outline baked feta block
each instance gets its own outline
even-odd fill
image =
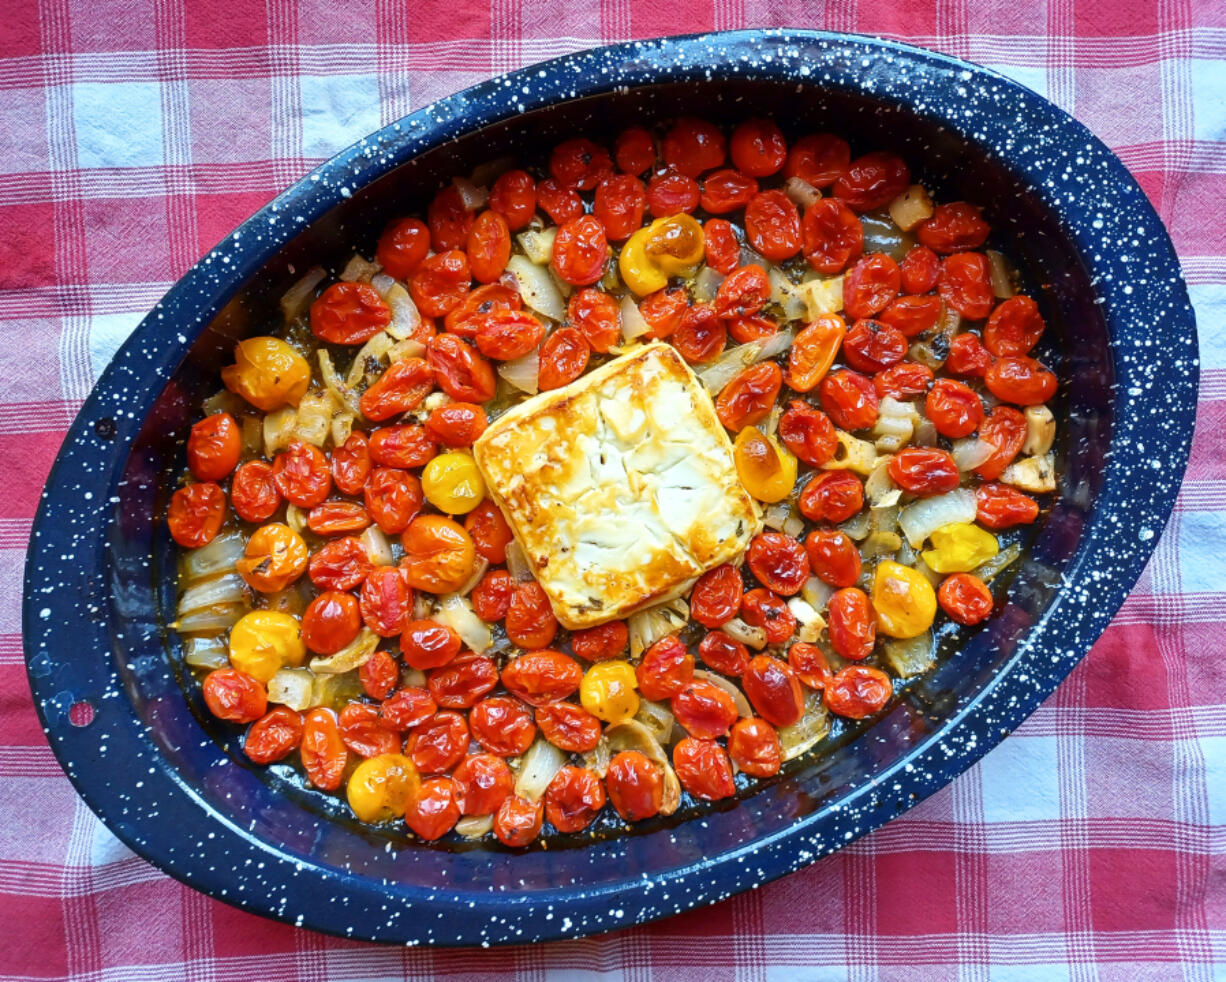
[[[739,482],[728,437],[703,386],[671,346],[655,342],[632,351],[561,388],[532,397],[494,421],[474,445],[474,455],[490,493],[504,513],[561,623],[570,630],[595,626],[683,594],[702,572],[739,556],[762,526],[758,507]]]

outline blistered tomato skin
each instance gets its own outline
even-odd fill
[[[521,848],[528,845],[539,835],[543,821],[543,803],[534,802],[516,795],[511,795],[504,799],[495,816],[492,828],[496,837],[505,845],[511,848]]]
[[[215,482],[195,483],[179,489],[173,494],[168,510],[167,521],[171,535],[177,544],[185,548],[200,548],[212,541],[220,530],[225,518],[225,494]]]
[[[956,573],[943,581],[938,591],[938,602],[942,610],[953,620],[960,624],[968,626],[978,624],[991,615],[994,603],[990,590],[980,578],[969,573]]]
[[[211,713],[217,718],[234,723],[250,723],[262,717],[267,709],[267,695],[264,685],[252,676],[234,668],[213,670],[205,677],[202,687],[204,700]]]
[[[945,493],[958,487],[960,480],[958,468],[951,454],[938,448],[920,447],[906,447],[894,456],[888,465],[888,473],[897,485],[910,493],[927,496]]]
[[[406,555],[401,562],[408,584],[414,589],[441,594],[458,590],[472,575],[475,558],[475,545],[466,530],[454,520],[437,515],[422,515],[412,521],[402,535],[402,542]]]
[[[777,774],[782,764],[782,750],[777,732],[767,721],[757,718],[747,718],[738,721],[733,727],[728,742],[728,752],[733,763],[742,771],[754,777],[767,778]]]
[[[762,628],[766,634],[768,644],[781,644],[793,635],[796,629],[796,620],[784,600],[764,588],[760,587],[749,591],[742,598],[742,619],[751,626]]]
[[[506,689],[530,705],[540,706],[568,697],[578,689],[584,676],[583,670],[576,661],[563,653],[552,649],[544,649],[526,653],[511,660],[502,671],[502,682]]]
[[[536,709],[536,723],[545,739],[561,750],[571,753],[584,753],[595,749],[601,737],[602,730],[600,720],[581,706],[567,701],[556,701]]]
[[[740,572],[730,564],[723,564],[703,574],[696,583],[691,593],[690,602],[691,617],[707,628],[719,627],[736,616],[740,608],[743,584]]]
[[[619,752],[610,762],[606,775],[606,785],[608,798],[620,816],[627,821],[641,821],[659,813],[663,797],[663,779],[659,768],[641,752],[632,750]]]
[[[264,461],[248,461],[237,468],[231,482],[231,503],[237,515],[246,522],[263,523],[274,515],[281,503],[281,497],[273,478],[272,466]]]
[[[297,748],[302,736],[303,722],[300,713],[285,706],[276,706],[254,723],[244,737],[243,750],[249,759],[258,764],[268,764],[285,758]]]
[[[798,458],[811,466],[819,467],[834,456],[838,443],[834,426],[829,417],[800,400],[794,400],[780,418],[778,432],[788,449]]]
[[[805,547],[813,574],[830,585],[841,588],[854,586],[860,576],[862,563],[859,550],[854,541],[845,533],[836,529],[819,528],[810,532],[805,541]]]
[[[989,529],[1001,530],[1020,524],[1031,524],[1037,519],[1039,511],[1038,502],[1014,488],[1000,484],[985,484],[976,489],[977,521]]]
[[[713,739],[726,736],[738,716],[735,700],[728,692],[706,680],[693,680],[672,697],[670,707],[677,722],[692,736],[707,739]]]
[[[286,588],[307,571],[308,549],[301,536],[286,525],[278,523],[272,523],[257,530],[248,541],[242,558],[237,561],[236,566],[238,572],[252,589],[262,593],[275,593]]]
[[[813,477],[805,486],[798,501],[798,507],[802,514],[811,521],[838,524],[851,518],[862,509],[864,501],[863,483],[852,473],[838,470],[823,472]]]
[[[838,590],[828,601],[828,631],[831,645],[835,652],[844,658],[852,660],[862,660],[871,654],[876,640],[877,626],[872,605],[864,592],[854,586]]]
[[[804,701],[800,683],[792,669],[787,663],[768,655],[759,655],[752,658],[741,678],[742,684],[749,701],[760,716],[776,726],[788,726],[798,721],[804,713]]]
[[[851,431],[872,427],[877,421],[880,401],[872,380],[859,373],[844,368],[825,376],[820,382],[819,397],[823,409],[838,427]]]
[[[673,765],[682,787],[696,798],[711,801],[729,797],[736,793],[729,758],[723,747],[714,740],[686,737],[678,743],[673,752]]]
[[[307,390],[311,377],[310,367],[303,356],[282,339],[271,337],[257,337],[244,340],[235,347],[235,365],[223,368],[221,375],[226,388],[235,393],[263,412],[271,412],[287,405],[297,405]]]
[[[742,674],[748,666],[750,658],[747,646],[743,643],[734,639],[722,631],[715,630],[707,633],[699,644],[698,656],[707,667],[724,675],[734,677]]]
[[[547,789],[545,797],[545,814],[547,819],[560,833],[567,834],[582,831],[594,820],[606,803],[606,795],[603,784],[595,774],[585,768],[564,766],[557,773]]]
[[[406,800],[405,821],[409,828],[424,841],[435,841],[452,830],[461,815],[456,799],[454,782],[448,777],[437,777],[422,781],[418,789]]]
[[[759,534],[751,541],[746,558],[746,564],[757,579],[775,593],[785,596],[797,594],[809,576],[810,568],[809,560],[804,548],[796,539],[780,533],[767,531]]]
[[[671,635],[657,641],[645,651],[636,670],[638,688],[645,698],[656,700],[669,699],[682,690],[693,679],[694,659],[677,636]]]
[[[219,481],[229,475],[238,464],[242,441],[237,423],[229,413],[222,412],[208,416],[193,425],[187,443],[188,467],[199,481]]]
[[[353,282],[340,282],[328,287],[310,306],[310,320],[312,332],[326,342],[343,345],[361,345],[391,323],[391,311],[377,291],[369,284]]]
[[[341,650],[357,636],[362,624],[358,600],[352,594],[330,591],[322,593],[314,598],[303,613],[301,628],[302,638],[307,648],[320,655],[329,655]]]
[[[511,793],[513,778],[509,767],[503,758],[489,753],[477,753],[466,756],[451,775],[456,787],[456,800],[461,812],[466,815],[485,815],[494,813]]]
[[[842,138],[830,133],[809,134],[796,141],[789,151],[783,172],[785,178],[798,177],[816,188],[826,188],[836,181],[846,171],[851,160],[849,144]]]
[[[743,371],[723,388],[716,400],[716,413],[723,425],[735,433],[746,426],[756,424],[768,416],[782,385],[782,373],[778,365],[772,362],[760,362]]]
[[[528,649],[539,649],[547,647],[554,639],[559,626],[546,594],[535,580],[517,585],[512,593],[505,618],[505,626],[509,640],[520,647]]]
[[[872,715],[884,708],[893,694],[893,688],[889,676],[883,672],[870,666],[860,665],[851,665],[839,671],[825,687],[825,702],[830,711],[840,716],[853,719],[862,719]]]
[[[454,660],[461,650],[461,639],[450,627],[430,620],[413,620],[404,625],[400,641],[401,651],[406,663],[413,668],[424,670],[440,668]]]

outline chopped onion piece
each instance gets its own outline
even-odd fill
[[[1027,433],[1021,453],[1032,456],[1042,456],[1050,451],[1054,441],[1056,427],[1053,415],[1044,404],[1026,407],[1024,414],[1027,425]]]
[[[528,394],[537,394],[539,384],[539,347],[520,358],[500,364],[497,371],[500,376],[517,389]]]
[[[868,510],[863,510],[839,526],[840,530],[856,541],[860,541],[867,537],[870,531],[870,514]]]
[[[334,447],[343,446],[351,434],[355,420],[354,413],[344,412],[333,417],[331,428],[332,443]]]
[[[381,265],[366,260],[355,252],[339,275],[338,279],[347,282],[359,282],[370,283],[374,276],[381,271]]]
[[[482,815],[464,816],[458,820],[454,828],[456,833],[465,839],[480,839],[492,829],[494,814]]]
[[[461,597],[468,597],[479,583],[489,569],[490,564],[489,560],[482,556],[478,555],[475,561],[472,574],[468,580],[457,592]]]
[[[337,709],[364,695],[358,669],[345,672],[313,676],[312,706],[324,705]]]
[[[566,317],[566,302],[548,267],[533,264],[527,257],[516,255],[508,259],[507,270],[514,276],[524,302],[528,307],[540,314],[555,321],[564,321]]]
[[[178,605],[178,615],[182,617],[196,611],[222,604],[241,603],[245,597],[246,584],[237,572],[230,572],[222,575],[193,581],[185,591]]]
[[[721,675],[702,669],[694,669],[693,678],[706,681],[726,692],[733,698],[739,716],[746,718],[752,717],[754,712],[747,698],[740,688],[729,679]]]
[[[394,559],[390,545],[384,533],[375,524],[367,527],[359,538],[360,543],[365,551],[370,562],[376,566],[388,566],[393,565]]]
[[[287,323],[294,320],[305,311],[314,298],[316,289],[326,276],[325,271],[319,267],[314,267],[290,287],[281,298],[280,303],[281,310]]]
[[[443,596],[433,615],[433,620],[448,627],[456,633],[467,648],[478,654],[484,653],[491,645],[493,640],[489,626],[477,615],[469,601],[464,597],[454,593]]]
[[[249,457],[259,456],[262,445],[262,418],[258,415],[243,415],[239,420],[241,429],[242,451],[244,458]]]
[[[897,226],[904,231],[909,231],[921,222],[931,217],[934,211],[932,200],[922,185],[913,184],[892,200],[888,207],[890,217]]]
[[[912,440],[913,443],[919,446],[935,446],[938,441],[938,435],[933,422],[924,416],[916,426]]]
[[[691,296],[695,302],[708,303],[715,298],[719,287],[725,278],[724,274],[709,266],[703,266],[690,285]]]
[[[751,626],[739,618],[734,618],[722,625],[721,630],[730,637],[747,645],[757,650],[766,647],[768,638],[765,629]]]
[[[944,494],[921,499],[903,508],[899,516],[899,526],[913,548],[919,549],[932,532],[948,524],[975,522],[977,511],[975,494],[971,489],[958,488]]]
[[[870,502],[874,506],[889,506],[896,505],[901,495],[901,491],[890,476],[888,470],[890,457],[877,458],[879,459],[865,482],[864,491]]]
[[[663,746],[667,745],[670,741],[675,723],[675,718],[667,704],[641,698],[639,711],[635,715],[634,719],[643,725],[657,742]]]
[[[829,599],[836,589],[816,576],[810,576],[801,589],[800,596],[815,610],[819,612],[825,608]]]
[[[998,576],[1003,570],[1020,558],[1022,549],[1018,543],[1011,543],[975,569],[973,573],[986,583]]]
[[[726,351],[714,362],[698,373],[700,379],[711,394],[716,395],[744,369],[760,361],[772,358],[790,349],[794,334],[791,328],[746,344],[741,344]]]
[[[810,643],[816,642],[826,623],[816,608],[801,597],[793,596],[787,602],[788,608],[799,624],[798,637],[799,641]]]
[[[757,265],[768,272],[775,265],[751,247],[748,243],[742,242],[740,250],[739,264],[741,267],[749,265]]]
[[[249,610],[245,604],[234,603],[201,608],[179,618],[170,625],[172,629],[182,634],[203,633],[214,633],[227,630]]]
[[[660,639],[683,629],[689,620],[689,607],[683,599],[674,600],[648,608],[630,615],[628,622],[629,643],[631,658],[636,660],[649,647]]]
[[[396,343],[388,349],[387,357],[390,364],[407,358],[422,357],[426,354],[426,345],[419,341],[410,337]]]
[[[303,509],[291,503],[287,505],[286,518],[286,524],[294,531],[300,535],[307,529],[307,512]]]
[[[1013,285],[1012,271],[1007,260],[1000,252],[993,250],[986,250],[985,254],[988,259],[991,284],[995,297],[999,299],[1007,299],[1013,296],[1015,292]]]
[[[1021,458],[1008,465],[1001,474],[999,481],[1032,493],[1048,493],[1054,491],[1056,487],[1054,463],[1053,455],[1049,452],[1041,456]]]
[[[585,752],[580,755],[581,765],[595,774],[601,779],[605,777],[611,759],[612,753],[608,739],[603,734],[594,750]]]
[[[421,328],[422,320],[420,312],[406,289],[398,283],[392,281],[384,296],[392,314],[392,320],[385,329],[386,333],[398,341],[404,341],[412,337]]]
[[[335,402],[332,393],[326,389],[321,392],[307,392],[301,399],[297,408],[292,437],[322,448],[330,435],[332,418],[335,410]]]
[[[290,614],[296,616],[301,616],[313,595],[308,596],[307,592],[311,586],[309,579],[303,578],[281,591],[264,596],[264,609],[272,610]]]
[[[539,266],[547,265],[552,259],[554,242],[557,232],[557,228],[552,226],[548,229],[530,228],[519,234],[517,239],[530,262]]]
[[[194,580],[203,578],[222,571],[233,569],[238,558],[244,554],[245,542],[240,532],[231,529],[219,533],[208,545],[189,551],[185,554],[183,570],[185,581],[189,583]]]
[[[620,316],[622,337],[625,342],[632,341],[650,332],[650,326],[641,313],[631,294],[627,293],[623,298],[620,305]]]
[[[771,301],[783,307],[785,316],[789,320],[801,319],[806,313],[806,304],[799,287],[793,284],[779,268],[775,267],[770,270],[768,276],[771,286]]]
[[[230,391],[223,388],[202,403],[201,408],[204,415],[212,415],[223,412],[227,412],[235,416],[246,413],[250,410],[249,404],[241,397]]]
[[[364,625],[357,637],[345,647],[330,656],[313,658],[309,664],[310,669],[317,674],[338,674],[360,668],[373,654],[380,641],[380,637]]]
[[[861,553],[864,558],[872,558],[880,556],[892,556],[902,546],[902,539],[895,531],[873,530],[860,548]]]
[[[183,646],[185,663],[192,667],[213,670],[227,667],[229,663],[228,658],[228,646],[221,637],[189,637],[184,640]]]
[[[925,631],[918,636],[906,639],[889,639],[884,642],[884,660],[893,672],[902,679],[910,678],[927,672],[935,663],[934,639],[931,631]]]
[[[294,438],[297,415],[296,410],[290,405],[264,415],[263,428],[264,456],[271,459],[282,449],[286,447]]]
[[[786,196],[801,209],[807,209],[813,206],[821,197],[821,192],[802,178],[795,176],[789,178],[784,182],[783,189]]]
[[[822,693],[806,687],[804,695],[804,711],[800,720],[778,730],[784,761],[793,759],[804,753],[826,736],[830,728],[830,717],[824,703]]]
[[[516,159],[511,156],[505,156],[477,165],[473,170],[469,179],[472,185],[488,187],[494,183],[502,174],[516,166]]]
[[[764,509],[763,516],[763,523],[768,527],[777,531],[782,529],[790,513],[788,503],[785,501],[773,504]]]
[[[427,685],[427,677],[424,671],[420,669],[410,667],[405,665],[401,665],[399,675],[401,687],[413,687],[422,688]]]
[[[311,672],[305,669],[281,668],[272,676],[267,685],[269,702],[281,704],[297,711],[302,711],[313,706],[314,680]]]
[[[359,411],[358,397],[346,384],[342,382],[336,370],[330,354],[326,349],[322,348],[317,351],[317,358],[320,368],[320,376],[327,390],[333,394],[334,398],[352,414],[356,416]]]
[[[508,570],[515,579],[520,582],[526,582],[534,579],[533,572],[521,545],[516,539],[507,544],[506,555],[506,562]]]
[[[660,767],[667,766],[668,760],[662,746],[649,729],[635,719],[629,719],[608,726],[605,731],[605,736],[611,757],[623,751],[638,751]]]
[[[799,538],[804,530],[804,521],[797,514],[789,513],[788,517],[785,521],[782,527],[782,531],[786,534],[795,538]]]
[[[483,186],[477,186],[472,181],[459,177],[453,177],[452,184],[459,193],[462,204],[467,211],[473,212],[485,207],[489,199],[488,189]]]
[[[964,472],[973,470],[990,458],[996,449],[994,445],[977,437],[967,437],[954,441],[952,448],[952,455],[959,470]]]
[[[873,444],[858,438],[840,429],[836,429],[836,438],[838,442],[834,457],[822,465],[822,470],[850,470],[865,476],[871,474],[878,461],[877,450]]]
[[[519,771],[514,784],[514,794],[533,802],[539,802],[552,781],[566,761],[566,756],[550,742],[542,737],[538,737],[524,754],[521,760]]]
[[[382,372],[381,364],[395,341],[386,331],[381,331],[370,338],[357,352],[345,381],[347,386],[354,389],[365,377]]]
[[[814,320],[825,314],[838,313],[844,309],[843,290],[843,274],[827,278],[815,278],[804,282],[799,289],[801,297],[805,305],[808,318]]]

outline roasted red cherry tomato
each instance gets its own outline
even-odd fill
[[[621,751],[610,761],[605,778],[608,798],[620,816],[627,821],[640,821],[657,815],[662,807],[663,795],[663,779],[660,768],[638,750]]]
[[[399,280],[407,280],[428,254],[430,246],[429,230],[425,223],[416,218],[403,218],[389,224],[379,239],[376,250],[376,259],[387,274]]]
[[[937,594],[938,603],[944,612],[957,623],[970,626],[979,623],[991,615],[993,607],[992,594],[984,582],[978,577],[969,573],[956,573],[946,578],[942,583]]]
[[[584,753],[594,749],[599,742],[601,735],[601,722],[581,706],[571,702],[559,701],[542,706],[536,710],[536,722],[546,740],[568,753]]]
[[[864,665],[852,665],[840,670],[824,689],[826,705],[836,715],[854,719],[861,719],[880,711],[888,702],[893,693],[892,684],[888,676],[880,670]]]
[[[768,655],[759,655],[752,658],[741,678],[741,683],[750,702],[759,715],[776,726],[788,726],[798,721],[804,713],[804,698],[799,680],[788,663]]]
[[[542,649],[521,655],[509,662],[502,672],[502,681],[507,690],[532,706],[541,706],[567,697],[577,690],[582,679],[583,672],[578,663],[563,653],[550,649]]]
[[[677,722],[692,736],[705,739],[713,739],[725,736],[738,717],[738,712],[733,696],[712,682],[704,680],[692,680],[671,698],[670,708]]]
[[[668,699],[680,692],[693,678],[694,658],[676,635],[670,635],[655,642],[645,651],[636,669],[639,690],[644,698],[655,700]]]
[[[267,764],[283,759],[299,746],[303,730],[303,721],[300,713],[285,706],[276,706],[254,723],[248,731],[244,739],[243,751],[256,764]]]
[[[624,241],[642,225],[647,205],[647,198],[643,183],[633,176],[620,174],[606,177],[596,189],[593,207],[593,213],[603,226],[608,239],[615,242]]]
[[[756,179],[736,169],[726,168],[708,174],[703,180],[700,201],[703,209],[713,215],[725,214],[744,208],[760,188]]]
[[[863,485],[857,476],[845,470],[832,470],[815,475],[804,488],[798,501],[798,506],[802,514],[811,521],[838,524],[854,516],[863,506]]]
[[[721,631],[715,630],[707,633],[699,644],[698,654],[704,664],[715,671],[728,676],[740,676],[749,664],[750,657],[746,645]]]
[[[857,260],[845,274],[843,291],[845,312],[851,318],[870,318],[884,309],[898,294],[900,287],[900,272],[897,263],[889,256],[883,253],[874,253]]]
[[[886,152],[872,152],[852,160],[833,183],[833,195],[845,201],[849,207],[858,212],[871,211],[886,205],[910,185],[910,173],[907,164],[897,155]]]
[[[235,511],[245,522],[262,523],[271,518],[280,505],[281,497],[274,480],[272,466],[264,461],[250,461],[238,466],[231,481],[231,502]]]
[[[827,606],[828,613],[827,624],[831,646],[838,655],[851,660],[862,660],[872,653],[876,638],[876,619],[868,596],[859,588],[849,587],[838,590],[829,600]]]
[[[919,224],[915,230],[916,236],[921,244],[939,253],[952,253],[977,249],[986,241],[990,228],[982,218],[979,208],[966,202],[953,202],[936,205],[932,216]]]
[[[900,362],[907,353],[908,344],[906,336],[896,328],[877,320],[866,319],[857,321],[843,340],[843,356],[852,369],[869,374],[877,373]]]
[[[738,569],[730,564],[723,564],[701,575],[692,590],[690,598],[690,610],[692,618],[707,628],[719,627],[736,616],[739,611],[743,587],[742,577]]]
[[[310,306],[310,320],[312,332],[322,340],[333,344],[350,345],[361,345],[385,328],[391,321],[391,310],[376,290],[368,284],[356,282],[339,282],[329,286]]]
[[[492,563],[505,563],[507,547],[513,538],[510,528],[498,507],[486,498],[465,516],[464,527],[472,539],[477,553]]]
[[[940,494],[956,489],[961,481],[957,466],[951,454],[939,448],[927,447],[905,447],[892,457],[888,465],[888,474],[899,487],[913,494],[925,496]]]
[[[742,598],[741,617],[749,626],[762,628],[766,632],[768,644],[781,644],[793,635],[796,629],[796,620],[785,602],[767,589],[759,587],[745,593]]]
[[[538,649],[547,647],[553,640],[559,626],[547,596],[539,583],[533,580],[516,585],[510,600],[505,622],[508,639],[520,647],[527,649]]]
[[[455,785],[451,777],[435,777],[423,781],[408,799],[405,815],[406,824],[416,835],[427,841],[437,840],[453,829],[461,815],[456,799]]]
[[[267,695],[264,685],[252,676],[237,669],[227,668],[212,671],[206,676],[202,685],[203,698],[212,715],[225,721],[237,723],[251,723],[261,718],[267,710]]]
[[[589,287],[576,291],[569,300],[567,314],[570,325],[578,329],[592,350],[601,353],[606,353],[621,339],[619,305],[614,297],[598,289]]]
[[[784,166],[787,158],[787,145],[782,133],[776,124],[766,119],[750,119],[738,125],[732,134],[729,149],[733,164],[743,172],[754,177],[766,177],[776,173]]]
[[[724,748],[714,740],[686,737],[677,744],[673,751],[673,765],[682,787],[692,795],[702,800],[717,800],[735,795],[735,787],[730,762]]]
[[[237,466],[242,447],[242,440],[238,425],[230,414],[222,412],[207,416],[192,426],[187,443],[187,459],[189,468],[197,479],[203,481],[219,481],[231,473]]]
[[[725,138],[719,129],[706,121],[690,117],[682,117],[675,122],[665,135],[661,149],[664,162],[681,173],[690,177],[697,177],[705,171],[714,169],[724,164],[726,149]]]
[[[591,662],[603,661],[617,657],[626,649],[628,642],[628,628],[624,621],[612,621],[605,624],[572,632],[572,649],[577,656]]]
[[[360,407],[363,415],[368,419],[375,422],[385,421],[417,407],[428,393],[434,388],[435,374],[426,361],[420,358],[406,358],[393,363],[360,397]]]
[[[855,542],[844,532],[838,529],[820,528],[810,532],[805,541],[805,547],[813,574],[830,585],[841,588],[853,586],[859,578],[862,564],[859,550]]]
[[[806,210],[802,225],[804,255],[811,267],[822,274],[833,275],[842,272],[850,262],[861,254],[863,247],[863,227],[854,213],[838,198],[822,198]]]
[[[1020,524],[1032,524],[1038,516],[1039,510],[1038,503],[1025,494],[1010,486],[999,484],[984,484],[976,489],[977,513],[977,522],[992,530],[1001,530]]]
[[[782,764],[782,748],[776,729],[763,718],[746,718],[738,721],[732,728],[728,741],[728,753],[733,763],[741,770],[753,777],[767,778],[777,774]]]
[[[531,222],[536,210],[536,185],[531,175],[521,169],[507,170],[495,181],[490,190],[489,207],[504,216],[511,231],[517,231],[525,227]]]
[[[544,800],[546,818],[559,833],[567,834],[581,831],[592,823],[607,802],[604,787],[597,775],[586,769],[572,766],[564,766],[556,774],[547,789]]]
[[[556,234],[551,265],[558,276],[566,282],[583,287],[601,279],[609,252],[605,230],[599,219],[592,215],[585,215],[562,224]]]
[[[400,648],[405,661],[410,667],[422,670],[440,668],[452,662],[460,652],[462,644],[460,637],[451,627],[429,620],[409,620],[403,627],[400,640]]]
[[[841,369],[824,376],[819,387],[819,397],[822,407],[838,427],[847,430],[865,429],[874,425],[878,417],[879,399],[872,380],[856,372],[846,369]]]
[[[456,800],[461,812],[466,815],[486,815],[495,813],[512,791],[513,777],[509,767],[503,758],[486,752],[467,755],[456,768],[452,775],[456,790]]]
[[[531,710],[524,704],[516,699],[504,696],[496,696],[484,699],[472,707],[469,716],[469,724],[473,736],[487,752],[504,757],[516,757],[526,752],[534,740],[537,729]]]
[[[207,482],[187,485],[175,491],[169,504],[167,520],[170,533],[175,542],[185,548],[199,548],[206,545],[215,538],[225,518],[226,504],[225,494],[216,483]]]
[[[339,651],[355,639],[362,625],[358,601],[351,593],[335,591],[325,591],[314,598],[302,614],[301,630],[303,641],[308,649],[317,654],[329,655]]]
[[[817,189],[828,187],[846,171],[850,162],[850,148],[846,141],[834,134],[820,133],[805,136],[796,141],[790,150],[782,173],[785,178],[798,177]]]
[[[951,439],[961,438],[973,433],[984,419],[983,405],[978,395],[963,383],[949,379],[937,379],[925,397],[925,413],[940,434]]]
[[[764,361],[751,366],[740,373],[721,390],[716,400],[716,413],[725,427],[735,432],[746,426],[755,424],[768,416],[782,385],[782,372],[775,362]]]
[[[754,537],[747,550],[746,563],[753,575],[774,593],[789,596],[797,593],[808,578],[810,571],[808,557],[804,548],[795,538],[778,532],[765,531]]]
[[[544,391],[559,388],[577,379],[586,369],[591,350],[583,334],[575,328],[557,328],[547,337],[540,350],[538,375],[538,387]]]
[[[947,257],[942,263],[938,283],[941,298],[961,314],[972,320],[979,320],[989,316],[995,300],[991,285],[988,261],[981,253],[961,252]]]
[[[744,226],[749,244],[763,256],[775,262],[786,260],[800,251],[803,241],[800,216],[795,204],[780,190],[773,189],[758,192],[745,208]]]
[[[985,372],[984,381],[989,391],[1000,400],[1024,406],[1037,405],[1047,402],[1057,391],[1057,379],[1053,373],[1043,368],[1040,363],[1026,356],[1011,356],[998,359]]]

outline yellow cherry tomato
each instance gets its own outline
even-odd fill
[[[224,367],[221,374],[225,386],[263,412],[270,412],[286,405],[297,405],[307,390],[312,375],[307,361],[285,341],[274,337],[264,336],[247,339],[239,343],[235,350],[235,365]]]
[[[930,537],[933,548],[923,551],[922,557],[927,565],[936,572],[943,574],[972,571],[999,552],[998,540],[991,533],[972,523],[951,523],[936,530]]]
[[[309,557],[307,547],[301,536],[287,525],[280,523],[270,523],[257,530],[246,543],[244,557],[236,561],[236,569],[249,586],[261,593],[277,593],[289,586],[306,571]]]
[[[645,296],[666,286],[670,276],[685,274],[693,270],[702,262],[704,255],[704,234],[701,224],[689,214],[679,214],[658,219],[633,234],[623,247],[619,257],[619,271],[623,281],[637,296]]]
[[[783,447],[772,437],[767,437],[754,426],[746,426],[738,433],[734,445],[734,458],[739,478],[744,487],[754,498],[766,503],[774,503],[782,500],[790,494],[795,484],[798,466],[796,457]]]
[[[631,718],[638,712],[639,698],[636,692],[637,681],[634,669],[627,661],[612,660],[597,663],[591,666],[585,674],[580,686],[580,701],[584,708],[593,715],[608,723],[620,722]]]
[[[430,460],[424,468],[421,480],[423,493],[427,501],[441,511],[451,515],[468,513],[484,500],[486,492],[485,484],[473,458],[468,454],[460,452],[447,452],[439,455]]]
[[[366,822],[383,822],[403,817],[409,800],[421,784],[417,768],[409,758],[400,754],[390,753],[369,758],[360,763],[349,778],[346,789],[348,802],[356,818]]]
[[[229,644],[229,657],[231,665],[266,684],[281,667],[301,665],[306,655],[306,649],[302,638],[300,621],[289,613],[271,610],[257,610],[244,615],[231,629]]]
[[[878,629],[882,634],[897,638],[910,638],[921,634],[931,626],[937,607],[936,595],[930,582],[915,569],[893,561],[883,560],[877,567],[874,575],[871,601],[877,615]]]

